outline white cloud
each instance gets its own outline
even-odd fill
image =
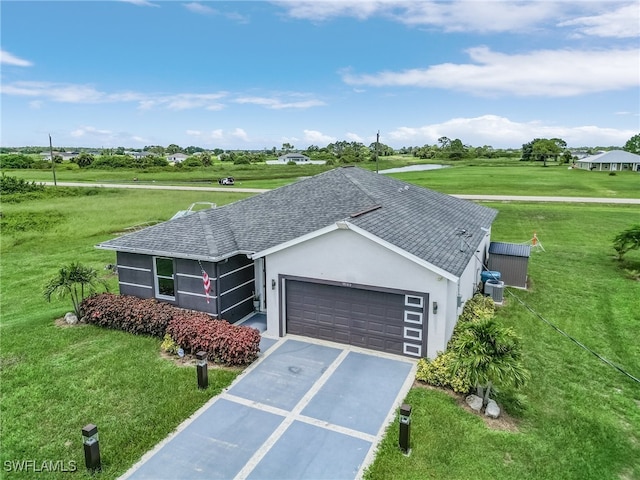
[[[8,52],[4,50],[0,50],[0,64],[5,65],[9,65],[22,67],[26,67],[33,66],[33,62],[19,58]]]
[[[159,7],[159,5],[153,3],[147,0],[120,0],[121,2],[128,3],[138,6],[147,7]]]
[[[348,140],[353,142],[364,143],[364,139],[359,135],[355,133],[349,132],[348,131],[345,135],[346,140]]]
[[[137,102],[140,109],[165,108],[171,110],[181,110],[201,108],[209,110],[219,110],[225,107],[218,101],[228,95],[226,92],[221,92],[205,94],[197,94],[185,93],[169,95],[148,94],[130,91],[110,93],[103,92],[89,85],[56,83],[50,82],[22,81],[9,84],[4,84],[0,86],[2,93],[8,95],[32,97],[62,103],[85,103],[89,104],[106,103],[120,103]]]
[[[211,15],[217,13],[214,9],[210,7],[197,2],[190,2],[192,3],[183,4],[185,8],[194,13],[200,14]]]
[[[88,136],[97,137],[104,137],[109,138],[113,136],[113,132],[109,130],[98,129],[94,127],[90,126],[84,126],[70,132],[70,135],[76,138]]]
[[[525,2],[515,2],[507,0],[468,1],[415,1],[411,2],[394,0],[348,0],[343,1],[289,1],[273,2],[286,9],[288,15],[294,18],[315,21],[323,21],[339,17],[353,17],[361,20],[376,16],[386,17],[407,25],[417,26],[436,27],[448,32],[518,32],[537,28],[545,22],[556,21],[561,15],[563,8],[582,8],[585,2],[551,2],[547,1]]]
[[[583,126],[567,126],[547,125],[538,121],[526,122],[516,122],[504,117],[493,115],[484,115],[479,117],[469,118],[455,118],[441,123],[426,125],[418,127],[400,127],[388,133],[389,140],[382,142],[397,145],[413,145],[436,144],[439,137],[445,136],[453,139],[458,138],[462,140],[464,144],[469,144],[474,146],[491,145],[497,148],[517,147],[536,138],[563,138],[569,146],[622,145],[638,131],[620,130],[589,125]]]
[[[637,49],[597,50],[584,51],[576,50],[543,50],[522,54],[510,55],[492,51],[486,47],[482,46],[469,49],[468,53],[472,63],[464,64],[445,63],[422,69],[411,69],[398,72],[388,71],[372,74],[353,74],[347,71],[343,73],[343,81],[351,85],[366,85],[379,87],[406,86],[459,90],[482,95],[549,96],[555,97],[579,95],[589,93],[638,87],[640,83],[640,57]]]
[[[247,142],[249,141],[249,139],[248,135],[244,129],[240,128],[236,128],[231,132],[231,136],[237,139]]]
[[[605,12],[601,14],[592,16],[585,16],[562,22],[557,25],[561,27],[570,26],[577,26],[580,33],[587,35],[602,37],[627,38],[631,38],[640,36],[640,8],[636,2],[631,4],[624,5],[614,10]],[[605,4],[605,9],[609,6]]]
[[[306,129],[303,131],[304,135],[303,139],[311,144],[319,146],[324,146],[335,142],[336,138],[329,135],[323,134],[322,132],[315,130],[308,130]]]
[[[407,2],[403,10],[393,15],[399,22],[409,25],[439,27],[448,32],[521,32],[533,28],[547,20],[556,18],[559,12],[558,5],[553,2],[520,2],[492,0],[488,1],[423,2]]]
[[[278,98],[262,97],[238,97],[234,102],[241,104],[252,104],[266,107],[266,108],[279,110],[280,109],[287,109],[291,108],[296,109],[302,109],[326,105],[322,100],[311,99],[292,101],[284,101]]]

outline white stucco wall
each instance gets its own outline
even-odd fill
[[[267,334],[274,336],[280,335],[280,305],[284,303],[282,285],[278,285],[278,275],[287,275],[365,285],[378,286],[401,290],[407,290],[429,294],[429,305],[425,307],[427,318],[427,356],[431,358],[444,349],[457,318],[457,283],[446,278],[353,231],[338,229],[282,250],[266,255],[267,313]],[[476,268],[472,261],[467,278]],[[470,286],[464,290],[470,297],[473,286]],[[438,304],[437,314],[433,313],[433,302]],[[276,289],[271,288],[272,280],[276,280]]]

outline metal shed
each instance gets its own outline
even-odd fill
[[[508,286],[523,288],[527,288],[528,264],[531,249],[530,245],[499,242],[491,242],[489,248],[489,254],[488,269],[491,271],[497,271],[501,273],[501,280]]]

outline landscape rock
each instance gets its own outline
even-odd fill
[[[66,323],[70,325],[74,325],[78,323],[78,319],[76,315],[73,313],[69,312],[65,315],[64,319]]]
[[[500,408],[496,402],[494,400],[490,399],[486,407],[485,411],[485,415],[491,418],[498,418],[500,415]]]
[[[481,409],[483,405],[483,399],[476,395],[472,394],[467,396],[465,400],[466,400],[467,405],[473,410],[477,412],[479,412]]]

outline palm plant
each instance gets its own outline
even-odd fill
[[[519,388],[524,385],[528,379],[529,375],[521,359],[521,348],[520,339],[511,328],[501,326],[493,316],[477,321],[468,323],[458,335],[452,347],[456,357],[453,367],[455,372],[460,368],[468,374],[471,385],[476,385],[478,395],[483,398],[483,406],[487,405],[493,386],[505,386],[512,385]]]
[[[46,285],[43,292],[45,299],[50,302],[53,296],[63,298],[68,295],[71,297],[74,312],[79,319],[81,317],[80,305],[85,296],[94,292],[98,284],[103,286],[108,292],[108,287],[105,281],[98,278],[98,273],[96,269],[85,266],[77,262],[72,262],[71,264],[64,266],[60,269],[55,277],[52,277]]]

